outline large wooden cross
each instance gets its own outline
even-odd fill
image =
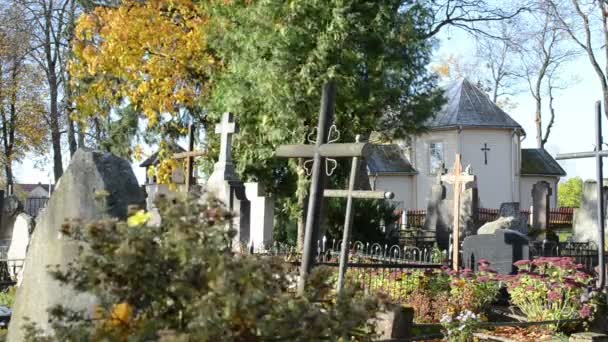
[[[598,244],[598,262],[599,274],[597,287],[601,289],[607,287],[606,280],[605,243],[605,215],[603,191],[603,157],[608,157],[608,151],[602,149],[603,145],[602,126],[602,119],[601,102],[597,100],[595,111],[595,127],[596,147],[594,151],[588,152],[582,152],[559,154],[556,157],[557,160],[566,160],[584,158],[594,158],[596,162],[597,199],[597,218],[599,239]]]
[[[206,152],[202,151],[194,151],[195,130],[195,126],[192,122],[188,127],[188,151],[174,154],[172,158],[176,160],[186,159],[186,167],[185,176],[186,192],[190,191],[191,187],[194,182],[194,177],[193,173],[194,165],[194,158],[206,155]]]
[[[451,174],[442,175],[441,178],[442,181],[453,185],[453,228],[452,237],[453,241],[452,245],[453,253],[452,259],[453,263],[453,270],[459,270],[460,254],[460,243],[459,239],[460,231],[460,205],[461,193],[467,183],[475,181],[475,176],[462,171],[461,155],[456,153],[454,166]]]
[[[340,251],[339,270],[339,274],[337,286],[337,291],[342,293],[344,286],[345,278],[348,260],[349,249],[348,251],[354,214],[352,210],[353,198],[366,199],[392,199],[394,196],[393,192],[361,190],[354,190],[360,165],[359,156],[354,156],[352,159],[351,170],[349,180],[349,186],[348,190],[332,190],[328,189],[324,190],[324,197],[331,197],[346,198],[347,200],[342,242]],[[360,136],[356,136],[356,143],[360,143]]]

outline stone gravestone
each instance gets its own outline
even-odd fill
[[[463,255],[465,267],[473,270],[478,270],[478,262],[482,259],[487,259],[490,263],[490,267],[501,274],[513,274],[517,271],[513,264],[520,260],[529,259],[529,246],[527,237],[518,232],[510,230],[498,229],[492,234],[481,234],[468,237],[464,239],[463,246]]]
[[[245,190],[246,196],[250,202],[250,245],[252,245],[254,249],[257,249],[269,246],[273,240],[274,218],[274,202],[272,197],[266,196],[265,192],[261,184],[257,183],[245,183]]]
[[[529,234],[528,233],[528,220],[527,215],[521,213],[520,206],[519,202],[507,202],[501,204],[499,211],[499,217],[503,217],[505,218],[509,217],[513,217],[512,223],[509,229],[517,231],[525,235]]]
[[[599,241],[597,219],[597,181],[584,181],[581,205],[575,212],[573,223],[573,239],[578,242],[585,242],[592,241],[597,244]],[[603,188],[604,202],[605,206],[608,206],[608,185]],[[608,231],[605,236],[608,238]],[[606,179],[604,184],[607,184]]]
[[[86,222],[107,217],[126,218],[128,205],[140,205],[143,209],[145,202],[129,162],[107,153],[80,149],[73,156],[69,166],[59,181],[55,191],[49,201],[47,207],[39,217],[28,249],[23,276],[22,285],[18,288],[7,340],[11,342],[23,342],[23,331],[24,317],[28,317],[47,333],[50,329],[47,309],[58,304],[77,310],[87,310],[91,315],[96,298],[89,294],[78,293],[69,287],[61,285],[47,272],[47,265],[65,265],[75,259],[78,254],[78,244],[62,235],[60,229],[66,219],[78,218]],[[96,198],[100,192],[107,192],[105,199]]]
[[[16,218],[13,227],[11,242],[7,254],[9,273],[13,279],[15,279],[19,286],[21,280],[23,261],[26,257],[26,253],[30,238],[30,232],[32,229],[33,221],[31,217],[25,213],[21,213]]]
[[[475,184],[471,182],[471,186],[464,191],[462,195],[461,201],[460,218],[460,223],[462,228],[460,232],[460,241],[466,237],[476,234],[478,226],[478,213],[479,205],[478,190]]]
[[[439,177],[438,176],[437,183],[432,185],[431,192],[428,202],[424,229],[435,232],[438,247],[443,250],[447,249],[449,245],[449,237],[450,233],[449,224],[450,220],[447,214],[449,210],[445,200],[446,196],[446,189]]]
[[[549,222],[550,204],[549,199],[552,194],[552,190],[549,183],[545,181],[540,181],[533,185],[532,192],[533,211],[532,228],[536,231],[541,233],[536,238],[540,240],[551,239],[556,239],[549,231]]]
[[[237,215],[231,222],[231,228],[236,230],[235,242],[239,245],[246,245],[249,243],[250,231],[249,219],[250,211],[250,204],[246,196],[245,187],[236,174],[232,158],[232,135],[238,132],[238,126],[237,126],[232,113],[224,113],[220,124],[216,125],[214,132],[221,135],[220,142],[220,152],[218,161],[214,164],[214,169],[207,182],[206,187],[208,193],[214,196],[226,204],[229,209]]]

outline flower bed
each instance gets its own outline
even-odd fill
[[[582,271],[583,265],[575,264],[572,258],[564,257],[542,257],[532,261],[524,260],[515,263],[518,269],[518,274],[509,278],[506,282],[508,291],[511,297],[511,302],[519,308],[529,321],[542,321],[576,319],[589,319],[597,309],[596,293],[592,289],[594,280],[592,276]]]

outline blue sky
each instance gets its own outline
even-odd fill
[[[551,154],[592,150],[594,146],[594,102],[601,99],[601,87],[598,78],[590,66],[586,55],[581,55],[566,66],[565,72],[576,76],[579,81],[567,89],[561,90],[555,99],[556,119],[552,132],[546,147]],[[439,38],[439,44],[434,54],[434,59],[439,60],[452,54],[465,59],[475,51],[475,45],[472,38],[462,31],[452,30],[445,30]],[[518,104],[509,114],[523,126],[528,135],[523,142],[523,147],[535,147],[534,105],[531,97],[526,91],[512,98]],[[33,158],[29,158],[15,167],[15,174],[19,183],[48,183],[52,176],[52,167],[49,163],[39,162],[38,168]],[[591,159],[580,159],[573,161],[564,161],[560,163],[568,173],[568,177],[579,176],[584,179],[595,178],[595,161]],[[140,182],[143,183],[145,172],[135,164],[134,170]],[[608,131],[608,123],[604,117],[604,132]],[[46,159],[51,160],[47,155]]]

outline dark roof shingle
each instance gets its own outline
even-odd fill
[[[484,92],[471,83],[465,78],[453,82],[446,88],[445,95],[448,101],[439,112],[427,124],[431,129],[438,128],[475,127],[523,129],[520,124],[514,120],[494,103],[490,99]]]
[[[412,175],[417,174],[417,172],[407,159],[398,145],[394,144],[380,144],[371,146],[369,154],[365,160],[370,174],[397,174]]]
[[[548,152],[541,148],[530,148],[521,150],[521,176],[530,175],[538,175],[561,176],[566,176],[566,172]]]

